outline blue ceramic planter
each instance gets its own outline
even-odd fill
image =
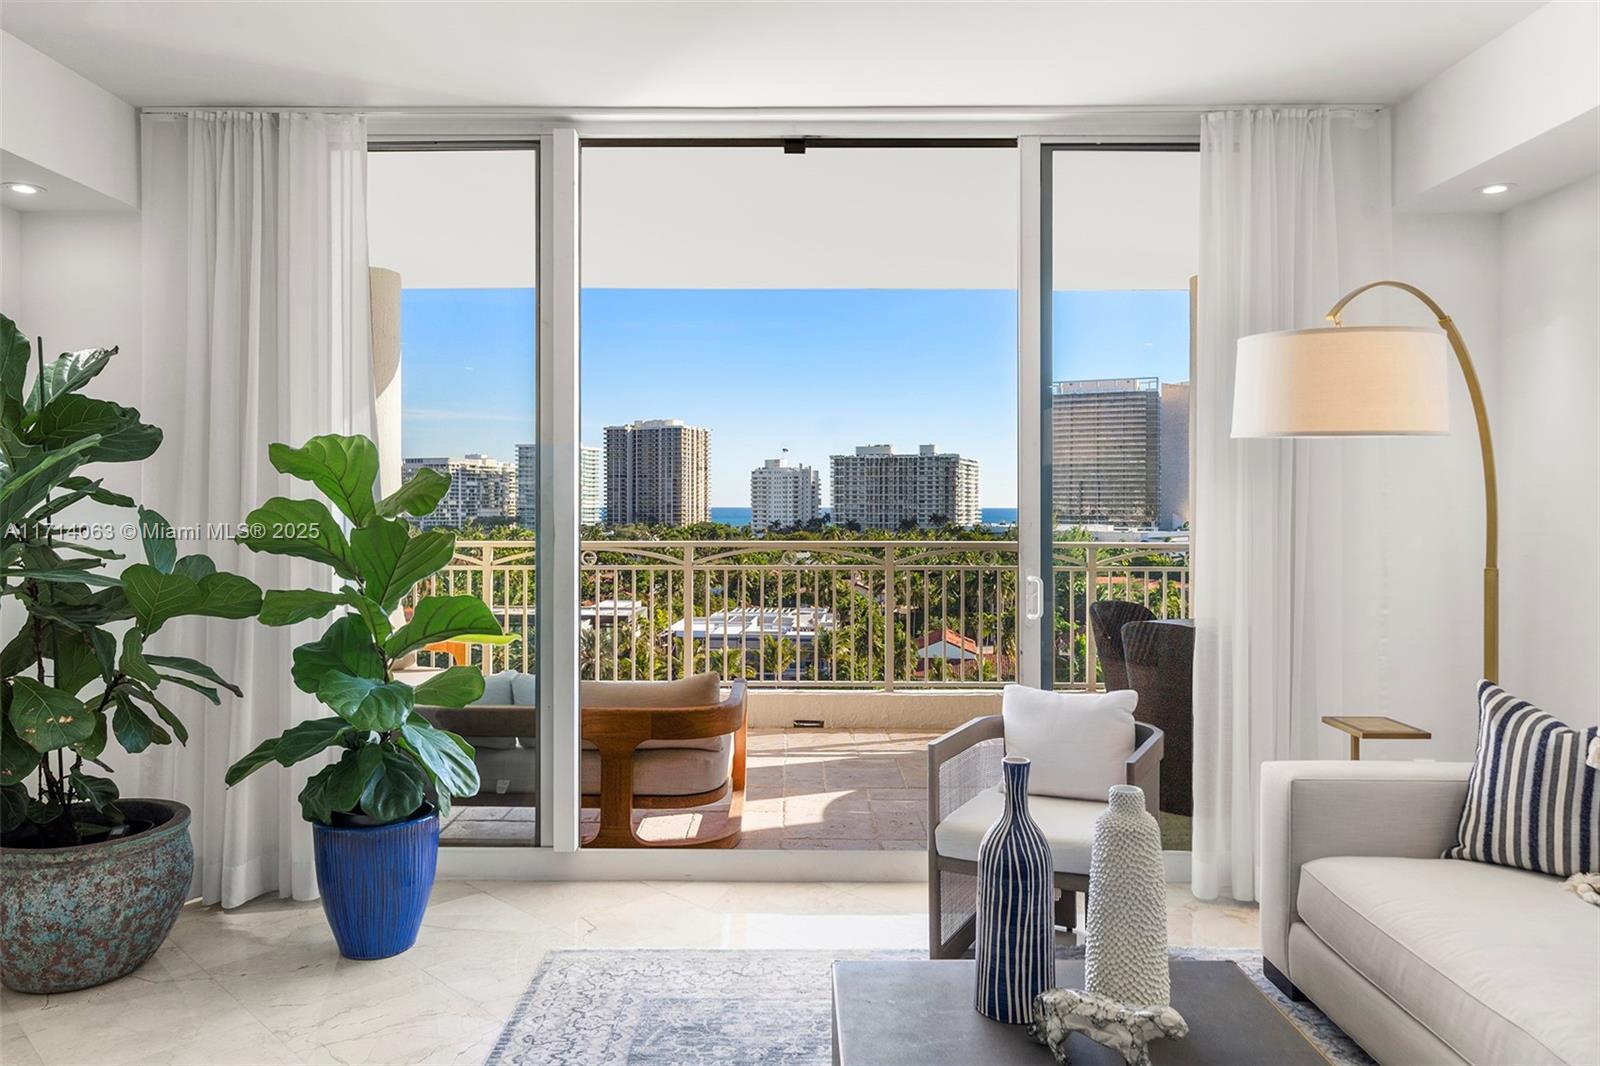
[[[1028,758],[1009,756],[1004,759],[1005,809],[983,838],[979,847],[975,955],[977,977],[975,1007],[986,1017],[1009,1024],[1032,1023],[1035,996],[1054,987],[1053,863],[1047,838],[1027,812]]]
[[[316,873],[324,911],[342,955],[352,959],[380,959],[403,953],[415,943],[435,878],[440,828],[438,815],[430,806],[425,813],[396,823],[370,827],[337,827],[313,823]]]

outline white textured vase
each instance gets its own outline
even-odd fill
[[[1110,789],[1107,808],[1096,821],[1092,841],[1085,963],[1086,991],[1131,1006],[1165,1006],[1170,1004],[1170,974],[1168,965],[1164,867],[1158,822],[1145,810],[1145,796],[1139,787],[1119,784]]]

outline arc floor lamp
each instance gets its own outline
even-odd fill
[[[1498,684],[1498,534],[1496,473],[1490,429],[1480,383],[1463,338],[1450,317],[1424,291],[1404,282],[1385,280],[1364,285],[1343,296],[1327,314],[1331,327],[1254,334],[1238,341],[1232,432],[1234,438],[1437,435],[1448,432],[1447,341],[1465,378],[1477,424],[1485,491],[1485,561],[1483,573],[1483,677]],[[1361,294],[1378,287],[1395,288],[1413,295],[1434,314],[1443,332],[1424,327],[1341,325],[1341,314],[1349,303]]]

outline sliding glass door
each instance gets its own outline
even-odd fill
[[[1037,624],[1028,647],[1038,655],[1037,684],[1060,688],[1126,687],[1121,660],[1112,646],[1112,677],[1095,634],[1096,615],[1114,644],[1119,620],[1144,617],[1185,618],[1188,612],[1191,519],[1189,426],[1193,288],[1198,261],[1198,156],[1189,145],[1035,145],[1039,200],[1032,323],[1037,358],[1029,362],[1022,392],[1027,453],[1039,464],[1029,488],[1039,522],[1028,531]],[[1094,608],[1111,600],[1134,606]]]
[[[439,724],[469,738],[482,783],[478,795],[458,802],[440,833],[442,845],[533,846],[539,844],[541,773],[539,702],[536,684],[539,644],[536,536],[541,525],[538,400],[538,152],[527,144],[458,147],[396,144],[369,153],[368,223],[378,375],[379,445],[386,473],[400,479],[427,468],[449,475],[451,489],[432,513],[411,520],[421,529],[448,529],[456,534],[455,557],[421,592],[481,596],[517,641],[507,646],[448,642],[424,647],[408,670],[414,682],[451,665],[477,665],[486,676],[485,707],[440,712]]]

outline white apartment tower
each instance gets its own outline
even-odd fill
[[[605,493],[603,474],[602,451],[598,446],[580,445],[579,461],[580,525],[597,525],[603,520]]]
[[[976,460],[953,453],[939,453],[933,444],[922,444],[916,454],[896,454],[890,445],[857,446],[854,455],[833,455],[831,461],[832,521],[840,526],[854,522],[862,528],[892,530],[911,520],[923,528],[946,523],[965,526],[977,524],[981,518],[979,503],[979,468]]]
[[[682,526],[709,521],[709,429],[684,425],[680,420],[652,420],[605,427],[605,495],[606,521],[610,524],[650,524]]]
[[[432,469],[447,475],[452,480],[448,491],[433,512],[415,520],[422,529],[438,527],[460,528],[472,522],[493,526],[518,518],[518,465],[497,460],[481,454],[470,453],[462,457],[407,458],[403,462],[402,478],[408,480],[420,469]]]
[[[789,528],[805,525],[821,516],[820,476],[814,469],[804,464],[796,465],[779,458],[765,460],[762,466],[751,472],[751,491],[752,529],[758,533],[772,527]]]
[[[601,449],[595,446],[580,444],[579,461],[580,525],[594,525],[601,522],[604,502],[604,487],[602,479]],[[531,529],[536,527],[538,485],[537,474],[537,444],[518,444],[517,449],[517,519],[520,526]]]

